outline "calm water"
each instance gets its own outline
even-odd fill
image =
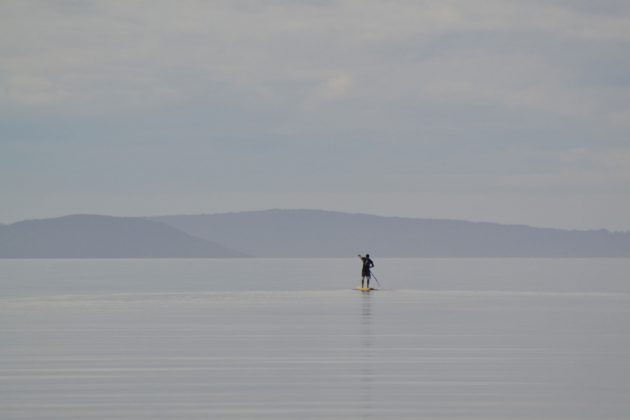
[[[0,419],[222,419],[226,418],[311,419],[327,418],[426,419],[630,419],[630,260],[622,259],[532,259],[376,259],[376,273],[383,289],[369,294],[353,291],[361,267],[358,259],[295,260],[0,260]]]

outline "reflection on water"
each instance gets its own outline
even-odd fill
[[[373,372],[372,347],[373,343],[372,332],[372,293],[362,293],[362,297],[361,326],[362,326],[361,347],[362,354],[361,361],[361,389],[362,413],[364,418],[370,418],[372,410],[372,392]]]

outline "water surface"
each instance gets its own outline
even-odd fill
[[[383,290],[367,294],[353,290],[361,267],[357,259],[267,259],[263,260],[0,260],[0,419],[205,419],[209,418],[540,419],[630,419],[630,305],[630,260],[427,259],[376,259],[376,272]]]

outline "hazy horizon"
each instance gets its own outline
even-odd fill
[[[0,196],[0,223],[86,212],[122,216],[216,213],[281,208],[312,208],[390,216],[481,221],[569,229],[630,230],[630,15],[630,3],[616,0],[594,2],[571,0],[410,1],[384,2],[375,0],[253,1],[28,1],[8,0],[0,3]]]
[[[243,257],[300,258],[354,256],[369,249],[369,253],[383,257],[543,257],[626,258],[630,256],[630,232],[613,232],[606,230],[563,230],[532,227],[525,225],[508,225],[437,219],[396,218],[315,210],[271,210],[256,212],[223,213],[202,215],[123,218],[101,215],[72,215],[59,218],[34,220],[0,226],[0,258],[177,258],[200,257],[204,258]]]
[[[350,215],[359,215],[372,216],[386,218],[393,218],[427,220],[446,221],[457,221],[475,223],[520,226],[547,229],[592,231],[597,230],[607,230],[611,232],[630,232],[630,229],[610,229],[601,227],[583,228],[579,228],[573,229],[554,226],[548,226],[532,225],[521,223],[503,223],[490,220],[474,220],[432,217],[420,217],[380,214],[357,211],[345,211],[316,208],[264,208],[260,209],[224,211],[210,212],[188,213],[156,214],[142,214],[134,215],[122,214],[118,215],[114,214],[97,213],[84,213],[76,212],[46,217],[37,217],[6,222],[0,221],[1,225],[9,225],[22,222],[53,219],[81,215],[85,215],[102,216],[120,218],[140,218],[157,219],[163,217],[197,216],[218,215],[267,212],[274,211],[300,211],[332,213],[338,213]]]

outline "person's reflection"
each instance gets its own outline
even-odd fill
[[[372,322],[371,293],[362,293],[362,311],[361,322],[362,326],[361,333],[362,334],[361,341],[361,377],[360,375],[363,416],[365,418],[371,417],[372,405],[372,382],[373,378],[372,359]]]

